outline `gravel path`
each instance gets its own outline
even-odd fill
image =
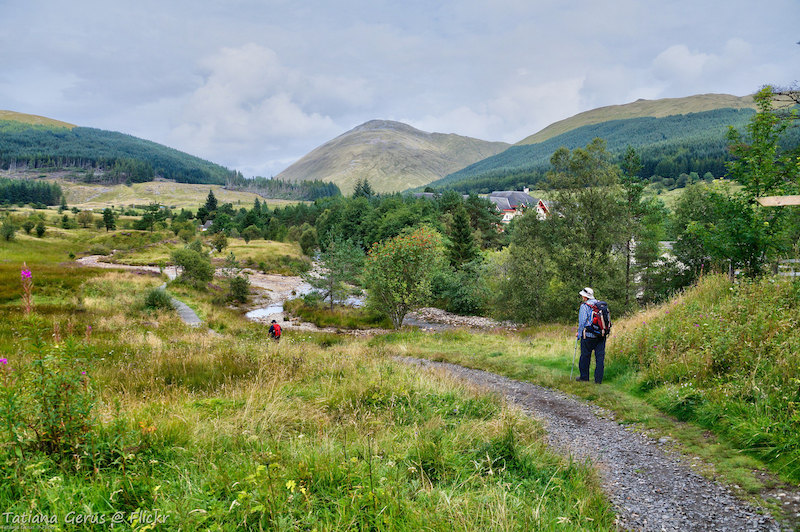
[[[737,498],[726,488],[697,474],[680,457],[664,452],[664,439],[657,441],[615,422],[611,412],[563,393],[531,384],[510,379],[480,370],[475,370],[452,364],[404,357],[398,357],[402,361],[426,368],[440,368],[463,380],[501,394],[508,400],[545,423],[550,445],[578,459],[589,458],[598,467],[603,485],[613,504],[618,517],[618,526],[623,530],[670,531],[777,531],[782,528],[769,516]]]

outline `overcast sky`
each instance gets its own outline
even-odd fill
[[[45,116],[83,126],[119,131],[159,142],[240,171],[245,175],[273,176],[317,146],[370,119],[399,120],[426,131],[461,134],[487,140],[518,141],[553,122],[596,107],[634,101],[706,93],[750,94],[765,84],[789,84],[800,78],[800,0],[567,0],[438,1],[434,0],[303,1],[299,0],[0,0],[0,108]]]

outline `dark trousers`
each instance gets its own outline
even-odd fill
[[[604,363],[606,339],[605,337],[602,338],[584,338],[580,340],[581,355],[579,361],[580,380],[588,381],[591,358],[591,352],[594,350],[596,366],[595,364],[594,379],[595,383],[599,384],[602,382],[604,371]]]

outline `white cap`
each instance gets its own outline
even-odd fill
[[[579,293],[582,297],[586,297],[590,299],[594,299],[594,294],[593,289],[589,287],[586,287],[581,291]]]

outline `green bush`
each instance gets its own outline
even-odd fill
[[[16,227],[13,223],[10,218],[6,217],[0,226],[0,235],[4,241],[10,241],[14,240],[16,231]]]
[[[432,279],[432,296],[439,306],[450,312],[463,315],[482,315],[488,304],[489,292],[479,270],[479,265],[470,263],[461,270],[454,271],[444,268],[436,273]]]
[[[171,258],[173,263],[182,270],[179,279],[195,286],[199,287],[209,282],[213,279],[214,269],[209,258],[205,255],[191,249],[180,249],[172,252]]]
[[[38,352],[38,358],[28,365],[11,363],[6,358],[0,359],[0,434],[5,444],[20,459],[27,451],[39,451],[52,455],[57,461],[73,459],[79,456],[79,450],[88,446],[95,427],[95,421],[92,416],[95,394],[88,375],[89,367],[78,357],[80,348],[74,341],[67,341],[60,346],[47,346],[39,340],[34,347]]]
[[[89,250],[89,254],[94,255],[107,255],[111,254],[111,250],[107,246],[100,244],[94,244]]]
[[[249,290],[250,284],[249,279],[243,276],[236,276],[229,279],[229,286],[228,299],[233,302],[240,303],[246,303],[249,296]]]
[[[144,307],[151,310],[166,309],[172,309],[172,303],[171,298],[162,288],[153,288],[146,293]]]

